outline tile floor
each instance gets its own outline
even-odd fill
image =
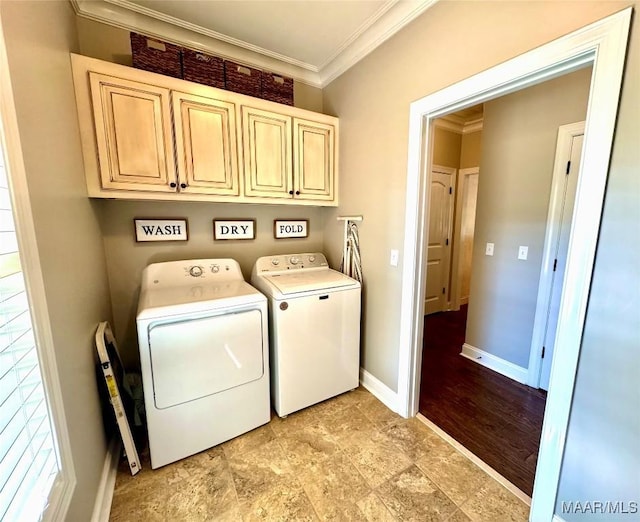
[[[121,463],[117,476],[110,521],[243,521],[259,520],[282,521],[329,520],[342,521],[527,521],[528,507],[417,419],[404,419],[389,410],[366,390],[360,388],[282,419],[274,415],[270,423],[251,432],[199,454],[156,470],[151,470],[147,459],[143,459],[143,469],[136,477],[131,476],[125,463]]]

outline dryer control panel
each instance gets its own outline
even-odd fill
[[[283,272],[293,270],[330,268],[326,259],[323,253],[302,253],[300,254],[291,254],[272,256],[267,256],[259,258],[256,262],[253,272],[259,274]]]
[[[174,286],[190,280],[209,283],[238,280],[245,281],[239,265],[234,259],[195,259],[191,260],[176,261],[152,264],[146,267],[143,273],[142,287],[151,287]]]

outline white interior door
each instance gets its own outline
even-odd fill
[[[564,178],[564,196],[561,203],[562,207],[559,217],[559,230],[556,243],[554,247],[555,251],[551,295],[545,330],[544,344],[539,387],[548,391],[555,341],[556,331],[565,270],[566,260],[574,206],[583,140],[584,134],[572,136],[568,160],[567,174]]]
[[[433,166],[431,176],[431,186],[429,210],[428,250],[425,301],[425,314],[437,312],[448,309],[451,241],[453,214],[453,199],[456,169]]]

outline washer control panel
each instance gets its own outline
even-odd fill
[[[196,259],[152,264],[145,268],[143,275],[143,283],[153,287],[172,286],[179,284],[184,284],[185,280],[196,280],[204,282],[215,282],[237,280],[244,280],[239,264],[234,259]]]
[[[267,256],[258,259],[254,267],[254,273],[284,272],[292,270],[319,268],[328,268],[329,266],[325,256],[321,253],[303,253],[299,254],[292,254],[273,256]]]

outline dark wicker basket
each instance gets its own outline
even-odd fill
[[[225,71],[225,85],[227,90],[255,97],[260,97],[262,89],[262,70],[256,69],[229,61],[224,61]]]
[[[225,80],[224,59],[200,52],[187,49],[182,49],[182,63],[183,79],[223,89],[225,88]]]
[[[137,68],[161,74],[178,78],[182,78],[181,47],[167,43],[132,32],[130,35],[131,42],[133,66]]]
[[[281,76],[276,74],[262,71],[262,98],[268,100],[289,105],[293,105],[294,101],[293,92],[293,79]]]

